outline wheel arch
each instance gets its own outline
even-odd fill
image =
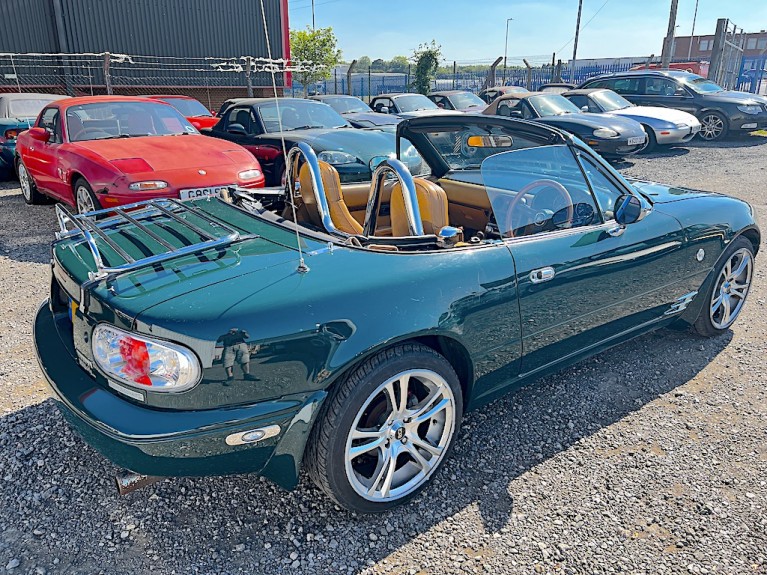
[[[754,251],[755,256],[758,252],[760,247],[761,239],[761,235],[759,230],[755,227],[751,227],[743,230],[737,235],[732,239],[735,240],[740,237],[743,237],[749,240],[752,244]]]

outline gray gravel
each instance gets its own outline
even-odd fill
[[[467,417],[454,454],[429,489],[410,505],[381,516],[359,517],[334,508],[305,477],[296,492],[287,493],[255,477],[168,480],[119,499],[110,480],[116,469],[71,432],[49,398],[31,348],[31,320],[48,287],[48,246],[54,225],[52,206],[26,207],[15,184],[0,185],[0,351],[0,573],[150,573],[177,574],[290,573],[439,574],[443,573],[662,574],[678,573],[767,574],[767,408],[765,362],[767,319],[764,254],[758,258],[755,285],[743,315],[730,333],[709,341],[678,332],[661,331],[623,345],[507,397]],[[726,192],[750,201],[762,215],[761,228],[767,230],[764,184],[767,174],[767,138],[753,138],[719,145],[703,145],[632,159],[619,166],[629,175]]]

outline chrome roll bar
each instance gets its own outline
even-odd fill
[[[368,200],[363,229],[363,234],[367,237],[372,236],[375,231],[377,218],[380,206],[380,200],[386,174],[393,173],[399,181],[404,202],[408,223],[408,236],[424,236],[423,226],[417,199],[416,188],[413,177],[405,165],[400,161],[394,158],[385,160],[378,165],[374,171],[372,177],[371,189]]]
[[[289,192],[295,195],[295,187],[297,182],[290,183],[294,172],[294,163],[297,162],[298,156],[302,156],[309,167],[313,189],[313,193],[322,224],[327,232],[333,234],[345,237],[349,237],[350,235],[336,228],[331,218],[327,198],[322,180],[319,162],[313,149],[307,143],[300,142],[289,150],[286,160],[286,177]],[[290,197],[290,201],[294,202],[294,197]]]

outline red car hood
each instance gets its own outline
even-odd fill
[[[219,166],[223,163],[234,164],[253,164],[253,157],[243,148],[227,141],[194,134],[180,136],[164,136],[136,137],[105,140],[95,140],[71,143],[73,147],[87,150],[98,155],[108,162],[124,159],[141,158],[146,161],[153,171],[174,170]]]

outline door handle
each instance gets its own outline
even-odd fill
[[[531,271],[529,275],[530,281],[535,284],[542,283],[550,280],[554,278],[555,274],[554,268],[549,266]]]

